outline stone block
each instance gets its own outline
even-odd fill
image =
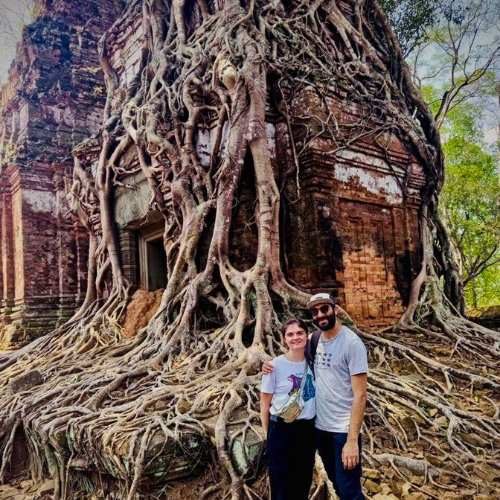
[[[249,431],[245,437],[239,436],[233,440],[231,450],[231,458],[238,473],[247,478],[252,477],[257,473],[265,448],[266,441],[261,437],[256,435],[253,431]]]
[[[29,389],[35,386],[43,383],[43,377],[41,373],[37,370],[32,370],[28,372],[11,379],[9,383],[9,389],[13,396],[18,393]]]

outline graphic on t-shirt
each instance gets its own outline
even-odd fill
[[[289,397],[290,396],[295,392],[299,390],[301,383],[302,378],[300,376],[291,374],[288,378],[288,380],[292,382],[292,387],[289,393]]]
[[[306,402],[311,399],[315,396],[315,390],[313,382],[312,373],[307,373],[307,377],[304,386],[302,397],[303,401]],[[302,380],[302,375],[293,374],[288,377],[288,380],[292,383],[292,387],[288,395],[291,396],[300,389],[301,384]]]
[[[333,353],[317,352],[315,357],[315,361],[314,363],[316,369],[316,367],[325,368],[331,368],[332,354]]]

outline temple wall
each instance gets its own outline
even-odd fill
[[[286,207],[285,228],[285,242],[288,259],[286,273],[290,280],[301,288],[311,292],[327,290],[336,296],[340,304],[357,322],[367,326],[378,326],[392,322],[400,316],[407,301],[411,280],[419,270],[420,252],[420,232],[418,224],[418,215],[421,203],[420,192],[425,182],[425,176],[415,159],[398,138],[387,132],[377,134],[363,134],[361,129],[358,140],[350,142],[347,147],[327,136],[319,134],[317,138],[308,143],[301,153],[298,180],[289,181],[287,187],[287,199],[295,201]],[[329,99],[330,112],[336,116],[340,136],[343,125],[357,123],[364,114],[360,106]],[[326,115],[313,96],[306,91],[297,105],[296,114],[301,117],[300,106],[307,106],[310,113],[324,119]],[[304,121],[296,128],[299,145]],[[282,137],[284,153],[279,157],[286,157],[288,142]],[[288,150],[287,162],[292,161]]]
[[[293,111],[297,118],[293,130],[297,148],[300,152],[298,176],[294,173],[287,183],[281,226],[284,259],[282,265],[288,278],[298,287],[309,292],[328,290],[338,297],[339,302],[357,322],[366,326],[378,326],[391,323],[402,314],[407,300],[411,281],[419,269],[420,255],[420,232],[417,221],[421,202],[420,192],[425,182],[425,176],[416,160],[398,138],[384,130],[375,139],[373,135],[360,133],[360,139],[341,148],[323,133],[304,146],[300,121],[313,115],[325,117],[315,98],[305,91],[300,97]],[[119,187],[116,192],[115,211],[120,233],[120,244],[126,273],[132,283],[139,285],[140,264],[139,251],[141,232],[152,223],[149,205],[152,194],[143,175],[139,173],[119,179],[134,189]],[[254,215],[256,197],[251,159],[247,156],[233,214],[230,238],[229,256],[232,264],[241,271],[250,268],[255,260],[257,245],[257,228]],[[277,179],[294,165],[288,127],[271,115],[266,127],[270,157]],[[329,97],[328,104],[340,125],[357,123],[365,112],[361,106]],[[117,45],[117,54],[111,53],[119,74],[125,74],[123,53],[132,53],[138,38],[131,33],[135,24],[129,23],[127,43]],[[195,146],[202,165],[206,165],[214,129],[200,129],[197,133]],[[132,151],[121,166],[137,167],[137,160]]]
[[[71,176],[71,148],[98,130],[105,100],[105,89],[97,55],[97,38],[115,20],[123,2],[91,0],[82,10],[75,0],[39,0],[40,17],[26,30],[8,82],[0,91],[0,113],[4,124],[0,138],[0,162],[10,177],[2,176],[0,197],[0,323],[18,323],[24,333],[32,327],[37,331],[47,330],[69,315],[85,295],[87,241],[83,230],[67,217],[63,181]],[[290,109],[299,170],[295,173],[288,126],[270,111],[266,128],[270,155],[277,180],[292,171],[285,184],[281,221],[284,271],[290,281],[306,291],[330,290],[356,321],[375,326],[393,321],[403,310],[420,257],[418,216],[425,177],[412,153],[379,122],[375,134],[367,132],[375,123],[362,121],[371,112],[340,93],[326,99],[327,107],[308,89],[297,96]],[[136,188],[119,187],[115,194],[115,208],[125,275],[138,286],[140,233],[158,222],[149,206],[151,193],[142,173],[119,180]],[[108,31],[106,47],[112,67],[116,70],[120,82],[112,106],[119,110],[140,68],[143,33],[139,10],[128,16],[125,22]],[[250,268],[255,259],[257,240],[253,170],[250,156],[246,163],[231,227],[230,260],[238,269]],[[359,137],[346,147],[317,125],[332,116],[341,140],[343,131],[360,122]],[[195,146],[202,165],[206,166],[214,129],[199,129]],[[133,149],[125,155],[124,166],[137,167]],[[316,139],[305,143],[305,127],[312,127]],[[169,204],[169,191],[163,197]]]
[[[105,90],[97,52],[97,43],[102,33],[116,18],[122,6],[121,0],[102,1],[92,0],[85,2],[85,8],[76,0],[37,0],[35,7],[39,15],[34,22],[26,27],[10,70],[9,79],[0,91],[0,209],[1,219],[0,242],[0,283],[0,347],[12,347],[52,328],[69,317],[85,295],[88,239],[68,212],[64,185],[71,177],[71,152],[73,147],[99,129],[105,100]]]

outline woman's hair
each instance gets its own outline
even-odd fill
[[[282,326],[281,331],[282,337],[284,340],[286,331],[290,325],[296,324],[305,331],[306,335],[308,331],[308,330],[307,326],[303,320],[299,318],[291,318],[285,322]]]

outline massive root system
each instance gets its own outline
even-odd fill
[[[1,382],[0,431],[2,459],[0,477],[7,478],[15,437],[21,434],[27,443],[33,477],[51,476],[56,480],[55,498],[74,498],[92,489],[105,496],[102,477],[112,477],[119,498],[130,498],[166,486],[153,481],[154,471],[166,471],[175,453],[222,465],[204,496],[216,498],[262,498],[267,495],[262,480],[250,481],[236,465],[231,455],[234,443],[261,433],[257,418],[259,371],[263,360],[282,351],[277,329],[290,312],[302,313],[308,295],[290,284],[282,269],[280,214],[283,183],[297,177],[299,147],[294,143],[291,111],[295,97],[307,88],[323,98],[326,106],[302,135],[302,145],[322,133],[332,140],[339,152],[361,137],[396,134],[423,166],[427,177],[422,210],[422,269],[412,284],[408,309],[397,327],[381,333],[360,333],[369,346],[371,363],[364,457],[369,467],[384,470],[385,476],[436,499],[459,484],[462,492],[490,491],[488,481],[479,481],[478,469],[493,474],[499,439],[496,362],[498,336],[452,313],[458,294],[456,275],[436,213],[436,199],[442,180],[442,160],[438,133],[411,80],[397,44],[378,5],[372,1],[235,1],[131,0],[118,24],[140,15],[144,41],[136,80],[124,92],[110,63],[106,35],[99,46],[108,94],[101,134],[74,151],[75,165],[70,197],[74,211],[89,232],[89,275],[86,301],[68,324],[22,349],[0,358]],[[142,171],[152,192],[151,207],[163,217],[168,280],[157,315],[132,339],[122,338],[120,322],[129,297],[129,285],[123,273],[113,216],[113,193],[120,180],[136,171]],[[256,192],[255,217],[257,244],[253,265],[241,270],[232,264],[229,251],[234,208],[245,168],[251,170]],[[287,127],[296,162],[285,172],[276,172],[271,161],[266,134],[267,115],[276,114]],[[327,98],[333,95],[362,109],[358,123],[342,124],[328,109]],[[201,130],[211,130],[209,158],[203,162],[195,145]],[[98,159],[91,166],[85,151],[98,148]],[[77,468],[98,471],[92,482]],[[441,290],[436,271],[441,275],[451,304]]]

